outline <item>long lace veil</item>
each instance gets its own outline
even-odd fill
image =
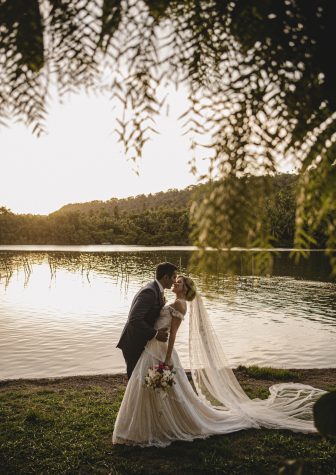
[[[194,386],[199,397],[219,410],[226,411],[238,411],[244,417],[248,419],[254,427],[285,428],[296,431],[309,432],[316,431],[313,423],[312,408],[314,403],[325,391],[298,383],[283,383],[274,385],[269,388],[270,396],[265,400],[255,399],[251,400],[243,390],[228,363],[222,345],[213,328],[206,309],[201,297],[198,293],[190,306],[189,333],[189,345],[190,367]]]

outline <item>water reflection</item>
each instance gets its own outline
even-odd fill
[[[55,376],[77,374],[109,373],[124,371],[124,363],[120,352],[115,345],[125,321],[132,298],[141,285],[153,278],[154,270],[158,262],[168,260],[177,264],[182,272],[187,272],[191,252],[174,250],[142,251],[125,252],[22,252],[0,251],[0,378]],[[288,253],[281,253],[276,260],[273,277],[259,277],[248,275],[229,276],[220,271],[206,279],[200,274],[191,274],[203,295],[215,329],[219,336],[232,366],[240,364],[259,364],[286,367],[335,367],[336,315],[335,283],[329,279],[330,270],[323,254],[313,254],[309,261],[303,261],[298,265],[288,259]],[[188,319],[186,319],[178,336],[177,347],[184,365],[188,368]],[[173,299],[173,293],[167,292],[168,300]],[[238,258],[246,261],[249,257],[245,255]]]

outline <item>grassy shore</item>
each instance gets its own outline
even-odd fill
[[[99,375],[49,379],[0,381],[0,474],[94,474],[150,475],[169,474],[183,475],[224,474],[276,474],[285,461],[293,459],[303,466],[302,474],[336,474],[336,443],[322,439],[318,434],[311,435],[297,434],[281,430],[248,430],[237,433],[186,443],[177,442],[165,449],[112,446],[111,437],[114,423],[127,381],[125,375]],[[271,368],[239,367],[235,372],[243,387],[250,397],[267,397],[269,385],[281,381],[297,381],[328,390],[336,389],[336,369],[310,370],[275,370]],[[285,473],[295,473],[288,468]]]

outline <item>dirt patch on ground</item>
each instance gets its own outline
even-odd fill
[[[53,390],[59,390],[67,388],[79,389],[83,388],[87,389],[94,387],[102,387],[109,393],[114,395],[127,384],[127,378],[125,374],[116,374],[112,375],[102,375],[74,376],[58,378],[25,379],[9,380],[0,381],[0,391],[16,389],[31,388],[43,388]],[[322,389],[327,390],[336,389],[336,368],[328,369],[292,369],[293,372],[297,373],[298,377],[295,382],[306,384]],[[239,382],[246,388],[254,389],[255,388],[262,388],[267,389],[271,385],[283,382],[276,379],[255,379],[247,375],[242,370],[234,370]],[[190,374],[187,373],[190,379]]]
[[[30,388],[32,389],[43,388],[54,391],[66,389],[89,389],[95,387],[102,387],[107,392],[114,395],[127,384],[127,376],[122,374],[116,374],[112,375],[98,375],[76,376],[53,378],[27,379],[8,380],[0,381],[0,391],[18,389]]]

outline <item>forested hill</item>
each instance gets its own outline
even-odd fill
[[[123,198],[125,199],[112,198],[107,201],[94,201],[83,203],[69,204],[64,206],[52,214],[61,214],[71,212],[89,213],[88,214],[103,212],[113,215],[118,212],[135,213],[140,213],[148,210],[152,210],[160,208],[178,209],[180,210],[189,207],[190,198],[195,186],[190,186],[183,190],[171,189],[165,192],[160,192],[153,194],[146,195],[142,194],[134,197]]]
[[[100,244],[104,243],[119,244],[160,245],[191,245],[190,235],[191,227],[189,213],[189,203],[194,190],[201,191],[207,185],[200,185],[195,187],[189,187],[183,190],[171,190],[148,195],[141,195],[124,199],[113,198],[105,202],[101,201],[66,205],[57,211],[45,216],[27,214],[23,215],[15,214],[6,208],[0,206],[0,244]],[[293,243],[295,211],[296,205],[295,199],[296,175],[282,174],[270,178],[272,191],[267,206],[267,217],[269,221],[271,232],[274,237],[274,245],[280,247],[292,247]],[[323,247],[325,242],[323,229],[316,236],[318,247]],[[254,186],[256,177],[248,181],[246,186]]]
[[[144,195],[122,199],[113,198],[107,201],[94,201],[85,203],[69,204],[46,216],[28,214],[24,215],[16,215],[4,207],[0,208],[0,244],[100,244],[104,243],[119,244],[162,245],[190,245],[189,203],[194,187],[189,187],[183,190],[174,189],[154,194]]]

